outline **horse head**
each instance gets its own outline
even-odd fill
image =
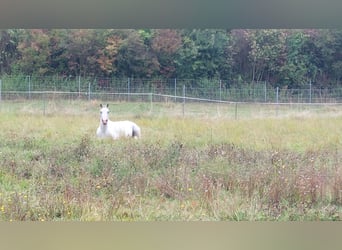
[[[104,107],[101,103],[100,105],[100,121],[101,121],[103,125],[107,125],[107,124],[109,120],[109,107],[108,109],[109,105],[108,104],[105,106]]]

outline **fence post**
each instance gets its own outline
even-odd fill
[[[185,115],[185,85],[183,85],[183,109],[182,107],[183,114],[183,118]]]
[[[177,81],[175,77],[174,82],[174,101],[176,104],[176,101],[177,97],[176,99],[177,93]]]
[[[265,100],[264,100],[266,104],[267,100],[267,83],[265,80],[264,87],[264,94]]]
[[[43,98],[43,114],[45,117],[46,113],[46,95],[45,97],[46,93],[44,93],[42,94]]]
[[[92,100],[91,99],[91,83],[89,80],[88,87],[88,101]],[[95,78],[96,80],[96,77]]]
[[[79,99],[81,95],[81,77],[79,74],[78,79],[78,85]]]
[[[28,79],[28,89],[29,99],[31,99],[31,77],[30,76],[26,76],[26,79]]]
[[[312,103],[312,86],[311,81],[310,79],[309,88],[310,89],[309,96],[309,102]]]
[[[130,78],[128,78],[127,85],[127,94],[128,92],[127,96],[127,100],[129,103],[130,99]]]
[[[219,99],[221,102],[222,98],[222,82],[220,78],[219,82],[220,86]]]
[[[276,90],[276,116],[278,116],[278,108],[279,104],[278,106],[279,102],[279,87],[277,87]]]

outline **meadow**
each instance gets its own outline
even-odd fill
[[[342,220],[342,124],[341,107],[335,106],[309,108],[288,106],[233,105],[200,103],[188,104],[184,107],[181,103],[110,103],[111,120],[129,119],[137,123],[142,129],[142,139],[102,140],[96,139],[95,132],[99,122],[99,101],[50,101],[0,101],[0,221],[242,221],[291,221]]]

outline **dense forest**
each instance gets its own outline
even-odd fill
[[[233,83],[265,81],[272,85],[291,88],[300,86],[310,82],[317,86],[334,86],[340,84],[342,79],[342,30],[312,29],[238,29],[234,30],[214,29],[195,29],[191,30],[183,29],[9,29],[0,31],[0,75],[62,75],[112,77],[159,78],[198,79],[196,78],[223,79]]]

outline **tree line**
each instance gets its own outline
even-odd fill
[[[230,83],[257,82],[264,81],[274,86],[293,88],[311,83],[317,86],[335,86],[341,83],[342,77],[342,30],[314,29],[235,29],[231,30],[219,29],[66,29],[8,29],[0,31],[0,75],[61,75],[111,77],[160,78],[197,79],[223,79]]]

